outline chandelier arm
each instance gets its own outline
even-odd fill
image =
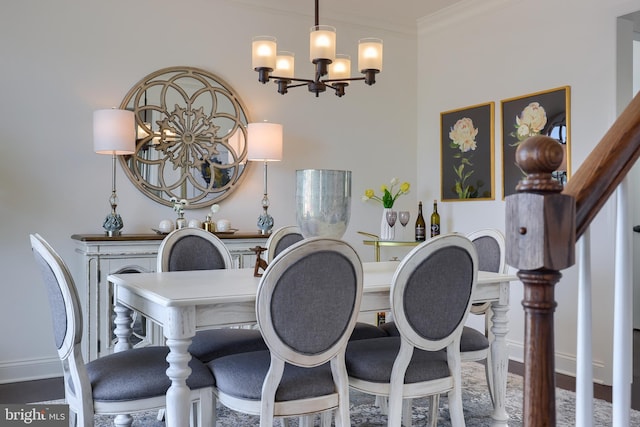
[[[350,78],[330,79],[322,79],[321,81],[326,84],[328,85],[328,83],[340,82],[349,81],[358,81],[365,80],[365,77],[354,77]]]
[[[305,86],[309,83],[310,83],[314,82],[311,80],[307,80],[297,79],[297,81],[303,81],[304,83],[297,84],[293,85],[289,85],[286,87],[290,88],[294,88],[298,87]]]
[[[296,86],[300,86],[304,84],[314,82],[314,80],[309,79],[305,79],[289,77],[269,76],[269,79],[276,80],[283,80],[299,82],[304,82],[301,84]],[[294,86],[288,86],[291,87],[296,87]]]

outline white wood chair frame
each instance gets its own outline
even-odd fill
[[[58,350],[58,354],[62,363],[65,388],[65,398],[71,413],[70,425],[77,425],[85,427],[94,427],[94,415],[117,415],[114,424],[118,426],[130,426],[132,421],[131,413],[160,409],[166,406],[166,397],[163,395],[155,397],[128,401],[108,402],[94,401],[91,385],[83,359],[80,343],[82,332],[81,308],[77,296],[72,294],[75,285],[72,277],[65,263],[52,247],[39,234],[31,234],[30,239],[32,247],[47,263],[58,281],[59,286],[66,309],[66,319],[67,329],[62,344]],[[208,387],[191,391],[191,400],[197,407],[197,420],[200,425],[213,427],[213,408],[212,389]],[[192,412],[191,426],[196,425]]]
[[[478,265],[476,251],[471,241],[464,236],[448,234],[434,238],[414,248],[401,262],[393,277],[390,295],[391,310],[398,329],[401,335],[401,347],[393,366],[390,383],[371,382],[349,377],[350,388],[372,395],[387,397],[388,403],[388,427],[400,427],[403,419],[411,421],[411,399],[430,395],[430,418],[431,426],[437,426],[437,411],[440,393],[448,392],[450,414],[452,426],[465,426],[462,402],[460,339],[471,304],[470,297],[464,315],[454,332],[445,338],[436,341],[428,340],[418,335],[408,323],[403,304],[404,290],[410,276],[418,265],[432,254],[445,246],[456,245],[466,250],[471,257],[473,265],[473,277],[472,290],[477,282]],[[404,384],[404,377],[415,347],[429,351],[436,351],[447,348],[447,361],[451,375],[444,378],[426,382],[410,384]]]
[[[260,416],[260,427],[272,427],[274,417],[295,417],[335,410],[336,427],[350,427],[349,404],[349,385],[344,356],[349,337],[356,323],[362,296],[362,264],[355,250],[345,242],[337,239],[313,238],[301,241],[289,247],[269,265],[262,278],[258,289],[256,301],[256,315],[258,324],[271,353],[271,365],[263,384],[261,400],[247,400],[234,397],[224,393],[214,387],[214,393],[219,401],[229,408],[241,412]],[[318,251],[331,251],[338,252],[348,259],[354,267],[357,283],[357,290],[355,302],[347,328],[338,341],[331,347],[320,353],[310,355],[301,353],[292,349],[283,342],[276,332],[270,310],[273,290],[278,283],[278,279],[284,274],[292,263]],[[329,361],[337,392],[330,395],[286,402],[275,402],[275,394],[283,374],[285,362],[302,367],[315,367],[321,365]]]

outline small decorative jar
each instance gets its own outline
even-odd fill
[[[203,228],[207,231],[212,232],[212,233],[216,231],[216,227],[215,222],[212,221],[211,215],[207,215],[206,220],[203,224]]]
[[[179,229],[184,228],[188,226],[188,223],[184,216],[182,212],[180,212],[178,217],[176,220],[176,229]]]

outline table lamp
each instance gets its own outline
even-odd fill
[[[135,120],[133,111],[117,109],[104,109],[94,111],[93,118],[93,129],[94,151],[99,154],[110,154],[112,157],[112,192],[109,201],[111,207],[111,211],[106,217],[103,223],[103,227],[107,235],[111,237],[120,235],[120,231],[123,227],[123,222],[121,217],[116,211],[117,204],[116,187],[116,155],[122,155],[133,154],[135,151]]]
[[[267,163],[271,161],[278,161],[282,160],[283,141],[283,126],[279,124],[263,122],[264,123],[248,123],[248,149],[247,160],[252,161],[264,161],[264,193],[262,201],[263,212],[259,217],[257,222],[258,228],[263,235],[270,233],[274,223],[272,216],[268,212],[269,204],[267,186]]]

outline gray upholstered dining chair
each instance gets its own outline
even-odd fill
[[[491,312],[491,303],[472,304],[470,312],[477,315],[485,315],[485,329],[484,334],[471,326],[464,326],[461,338],[461,360],[464,362],[481,361],[486,359],[486,378],[491,398],[493,401],[493,378],[490,372],[491,361],[490,342],[491,332],[489,328]],[[498,229],[481,229],[466,235],[475,246],[478,259],[478,270],[503,273],[507,272],[504,235]],[[392,336],[399,335],[394,323],[390,322],[380,327]],[[402,416],[406,426],[411,426],[407,412]],[[409,401],[405,406],[405,410],[411,406]]]
[[[293,417],[332,410],[336,410],[336,426],[350,426],[348,381],[344,360],[344,353],[350,335],[355,325],[362,296],[362,264],[356,252],[348,243],[336,239],[322,238],[310,238],[299,242],[286,249],[270,263],[260,281],[256,302],[256,313],[258,325],[270,350],[237,354],[216,359],[208,364],[215,378],[214,392],[221,403],[234,410],[260,416],[260,427],[272,426],[274,417]]]
[[[505,237],[498,229],[481,229],[466,235],[476,247],[478,259],[478,270],[483,271],[506,273],[508,268],[505,261]],[[491,307],[490,303],[480,303],[471,305],[471,313],[485,316],[485,329],[483,333],[471,327],[464,327],[461,339],[461,357],[463,361],[479,361],[490,358],[489,347]],[[397,336],[399,332],[392,321],[381,326],[389,335]],[[488,375],[489,387],[493,389]]]
[[[228,249],[220,239],[210,232],[203,229],[193,228],[182,228],[172,232],[164,239],[159,248],[157,262],[157,272],[172,271],[203,270],[225,269],[234,267],[232,257]],[[245,328],[221,328],[197,331],[189,348],[191,355],[205,363],[222,356],[239,352],[261,350],[266,350],[266,346],[259,331]],[[210,285],[215,287],[215,282]]]
[[[400,263],[393,278],[390,294],[391,310],[400,335],[350,342],[345,355],[350,387],[362,392],[388,397],[388,426],[401,426],[403,400],[426,396],[431,396],[430,419],[432,427],[437,424],[438,397],[442,393],[447,393],[452,426],[464,426],[462,401],[460,340],[471,303],[471,298],[477,279],[478,266],[476,250],[471,241],[464,236],[451,234],[430,239],[413,249]]]
[[[275,257],[288,247],[304,239],[304,238],[298,226],[283,226],[272,233],[266,242],[267,252],[267,262],[271,263]],[[357,322],[352,334],[349,340],[355,340],[381,337],[387,335],[387,332],[374,325],[364,322]]]
[[[290,246],[305,239],[298,226],[284,226],[272,232],[266,243],[267,253],[267,263],[271,263],[278,255]],[[355,340],[380,337],[384,336],[388,333],[376,326],[365,322],[357,322],[350,337],[350,340]],[[326,427],[331,425],[331,413],[323,413],[321,416],[321,426]],[[309,416],[300,418],[299,425],[302,427],[309,427],[313,425],[313,418]]]
[[[88,427],[94,425],[94,414],[118,415],[115,420],[116,426],[130,426],[132,421],[130,413],[158,409],[165,406],[165,395],[171,383],[166,375],[168,348],[155,346],[133,349],[105,356],[85,364],[81,353],[82,315],[78,294],[72,277],[64,261],[41,236],[31,234],[30,239],[35,259],[42,275],[50,303],[55,342],[62,365],[65,388],[65,398],[71,413],[70,425]],[[213,418],[212,375],[205,365],[196,359],[189,363],[192,373],[186,382],[191,391],[191,398],[199,409],[197,418],[203,425],[214,426],[210,422]]]
[[[304,238],[298,226],[284,226],[272,232],[266,242],[267,254],[267,263],[270,263],[278,254],[291,245],[304,239]]]
[[[170,271],[210,270],[234,267],[232,257],[228,249],[220,239],[210,232],[203,229],[190,227],[175,230],[167,235],[159,247],[157,259],[157,271],[161,272]]]
[[[493,378],[490,374],[491,354],[489,347],[492,336],[490,328],[492,312],[490,303],[473,304],[471,308],[471,314],[484,315],[484,333],[467,326],[466,340],[461,341],[461,353],[463,361],[477,361],[486,360],[486,378],[492,401],[494,396]],[[487,228],[478,230],[466,235],[473,243],[477,250],[479,270],[493,272],[506,273],[508,269],[506,262],[506,245],[504,236],[500,230]]]

